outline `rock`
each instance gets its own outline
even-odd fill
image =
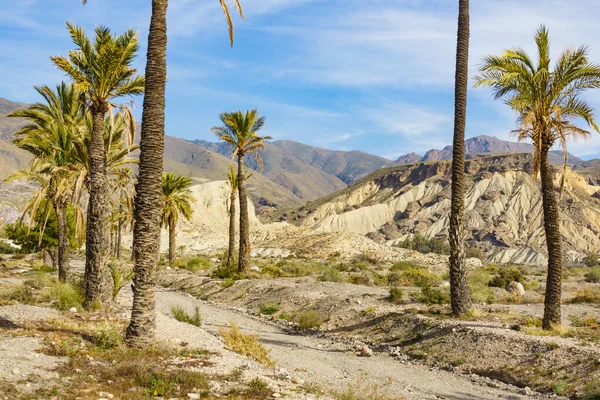
[[[506,290],[510,293],[513,294],[517,294],[521,296],[525,296],[525,290],[523,286],[520,282],[512,281],[506,286]]]
[[[98,395],[99,397],[109,399],[113,399],[114,397],[114,395],[110,393],[106,392],[99,392]]]
[[[171,270],[171,267],[167,266],[166,269],[167,270]]]
[[[361,347],[359,354],[359,356],[364,357],[369,357],[373,356],[373,351],[366,345],[364,343]]]
[[[256,272],[260,272],[260,268],[257,266],[252,266],[251,265],[250,270]]]
[[[478,258],[471,257],[471,258],[466,259],[466,264],[467,268],[472,268],[474,269],[482,267],[483,265],[482,261]]]
[[[274,398],[281,398],[281,394],[279,393],[273,393],[272,396]]]
[[[72,313],[76,313],[77,312],[77,308],[76,307],[72,307],[68,310]]]
[[[196,393],[188,393],[187,396],[190,399],[200,399],[200,394]]]
[[[302,379],[297,377],[293,377],[291,381],[292,381],[292,383],[300,385],[304,384],[306,382]]]
[[[17,375],[21,372],[19,368],[15,368],[11,370],[12,374]]]
[[[450,283],[446,281],[442,282],[439,286],[439,288],[443,289],[448,288],[450,287]]]

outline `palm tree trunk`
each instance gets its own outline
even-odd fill
[[[119,219],[118,222],[117,233],[116,254],[116,258],[120,260],[121,253],[122,233],[122,219]]]
[[[234,262],[235,254],[235,225],[236,209],[235,205],[236,197],[236,193],[233,189],[230,197],[230,201],[229,216],[230,217],[229,224],[229,238],[228,257],[227,261],[228,271],[232,272]]]
[[[549,146],[545,146],[542,150],[540,156],[540,167],[544,220],[544,224],[548,253],[548,268],[544,306],[543,329],[551,329],[553,325],[559,325],[561,322],[561,295],[563,258],[562,251],[562,238],[560,233],[559,216],[558,206],[553,181],[553,175],[548,157]]]
[[[175,233],[176,225],[172,218],[169,222],[168,226],[169,240],[169,265],[171,268],[173,267],[175,262],[176,242],[176,237]]]
[[[89,197],[87,213],[86,244],[86,260],[84,282],[86,296],[85,301],[86,308],[95,308],[101,305],[107,304],[112,301],[112,279],[107,266],[109,255],[110,214],[109,189],[106,173],[104,140],[103,136],[105,109],[92,109],[93,123],[89,152],[90,156],[89,169],[90,173],[89,188]]]
[[[451,249],[449,262],[452,312],[455,316],[463,314],[470,309],[471,303],[465,259],[464,242],[464,215],[465,181],[464,166],[465,162],[464,149],[467,103],[469,33],[469,0],[459,0],[459,10],[457,40],[455,84],[455,105],[452,172],[452,192],[449,236],[449,240]]]
[[[243,156],[238,156],[238,188],[240,208],[240,221],[239,225],[240,233],[238,272],[241,274],[246,274],[249,272],[250,264],[250,255],[249,220],[246,187],[246,180],[245,176]]]
[[[142,119],[138,181],[136,185],[134,239],[133,250],[135,260],[133,286],[133,304],[131,321],[127,329],[126,338],[128,344],[140,346],[151,345],[154,341],[156,325],[155,318],[155,298],[154,294],[155,282],[154,274],[159,257],[160,241],[160,225],[162,214],[162,177],[163,169],[165,90],[167,69],[166,58],[167,36],[167,0],[152,0],[152,12],[148,39],[147,60],[145,74],[146,80]]]
[[[67,224],[66,205],[63,201],[59,200],[54,203],[55,212],[57,217],[57,223],[58,229],[57,233],[58,237],[58,272],[59,280],[63,282],[68,281],[70,274],[69,249],[68,230]]]

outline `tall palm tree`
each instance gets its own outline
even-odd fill
[[[235,258],[235,232],[236,230],[235,225],[236,209],[235,204],[237,197],[238,184],[237,175],[233,167],[230,164],[227,175],[228,179],[228,184],[230,188],[229,211],[229,238],[228,255],[227,262],[228,270],[231,271],[232,270]]]
[[[30,122],[15,133],[14,143],[19,147],[28,151],[34,156],[31,166],[28,170],[23,170],[9,176],[9,180],[24,178],[36,182],[40,188],[26,207],[24,213],[29,212],[32,216],[36,215],[39,206],[45,197],[50,201],[57,218],[58,257],[57,261],[59,280],[66,281],[70,274],[69,249],[70,245],[67,228],[67,206],[72,197],[79,198],[78,193],[73,187],[74,178],[82,168],[74,156],[75,143],[79,137],[79,131],[83,124],[83,112],[78,94],[73,87],[63,82],[54,91],[47,86],[34,88],[44,99],[46,103],[35,103],[24,109],[17,110],[8,116],[24,118]],[[44,223],[39,226],[43,229]]]
[[[465,177],[464,169],[465,159],[465,134],[467,102],[468,68],[469,38],[470,34],[469,0],[459,0],[455,81],[455,96],[452,175],[451,211],[450,215],[449,238],[450,247],[449,268],[452,313],[456,316],[466,313],[471,308],[471,301],[466,268],[464,243]]]
[[[193,199],[189,188],[191,185],[191,178],[180,176],[173,173],[164,173],[162,180],[163,203],[162,226],[168,228],[169,236],[169,266],[173,267],[175,259],[176,247],[176,238],[175,234],[176,226],[180,215],[189,221],[193,213],[191,206]]]
[[[600,65],[590,62],[588,58],[588,48],[584,46],[565,50],[559,56],[552,70],[549,47],[549,36],[547,28],[542,25],[537,31],[535,37],[538,53],[536,62],[520,48],[505,51],[501,56],[487,56],[480,67],[475,86],[492,86],[495,99],[502,98],[518,115],[517,121],[519,126],[514,132],[520,140],[532,140],[534,147],[534,178],[540,173],[543,205],[544,224],[548,253],[548,266],[543,323],[543,329],[551,329],[552,325],[561,324],[561,296],[563,256],[558,207],[552,170],[548,157],[549,150],[557,143],[562,147],[564,153],[565,169],[567,160],[566,143],[569,138],[584,138],[589,136],[590,132],[575,125],[574,121],[580,119],[596,131],[600,132],[594,118],[594,110],[581,96],[586,89],[600,88]],[[561,191],[564,180],[564,173],[560,185]]]
[[[256,158],[258,162],[260,170],[262,170],[262,159],[258,151],[264,148],[264,141],[272,138],[269,136],[260,136],[256,133],[264,126],[265,117],[260,116],[258,110],[254,109],[246,111],[246,113],[239,111],[228,113],[225,112],[220,114],[220,119],[223,125],[214,127],[210,130],[222,140],[233,148],[232,158],[237,157],[238,165],[237,177],[240,207],[240,240],[239,251],[238,272],[244,274],[249,271],[250,257],[249,220],[246,188],[246,180],[244,162],[244,155],[253,154]]]
[[[82,27],[67,22],[67,28],[77,48],[69,52],[68,57],[60,56],[50,57],[56,66],[67,74],[73,82],[75,87],[81,94],[91,114],[93,123],[89,149],[89,197],[87,213],[86,248],[86,261],[84,283],[86,296],[85,300],[86,308],[94,307],[112,301],[112,291],[111,276],[107,266],[109,254],[110,202],[108,179],[106,173],[106,154],[103,134],[106,114],[116,105],[112,103],[113,99],[121,97],[142,94],[144,89],[144,77],[136,75],[138,71],[131,66],[138,48],[137,32],[129,30],[118,37],[114,36],[107,27],[97,26],[93,43],[87,36]],[[134,134],[135,124],[130,117],[129,139]],[[125,109],[128,116],[132,115]]]
[[[160,229],[162,198],[162,178],[163,166],[165,93],[167,65],[166,57],[167,35],[167,14],[168,0],[152,0],[152,11],[149,30],[146,69],[146,93],[143,106],[140,152],[140,161],[134,206],[134,235],[132,256],[135,260],[133,286],[134,296],[131,321],[127,329],[126,338],[129,345],[139,346],[151,344],[155,335],[155,324],[154,273],[157,264],[160,240]],[[224,0],[220,0],[229,28],[230,45],[233,45],[233,25],[228,7]],[[239,0],[235,0],[235,6],[243,19],[243,13]]]

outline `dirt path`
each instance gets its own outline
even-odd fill
[[[203,319],[203,327],[210,332],[215,333],[221,328],[235,322],[245,332],[258,335],[267,348],[271,349],[271,355],[278,365],[286,369],[293,375],[326,388],[335,388],[342,389],[352,385],[385,387],[391,394],[409,399],[465,399],[476,400],[545,398],[534,394],[530,395],[521,394],[522,390],[497,382],[481,378],[472,378],[438,370],[431,370],[427,367],[416,364],[403,364],[386,355],[376,354],[372,357],[359,357],[355,354],[344,349],[343,345],[311,336],[290,335],[275,326],[255,318],[202,301],[188,295],[168,290],[158,290],[157,295],[157,309],[159,313],[169,314],[172,306],[179,305],[191,311],[198,305]],[[123,305],[130,304],[130,293],[125,292],[122,299]]]

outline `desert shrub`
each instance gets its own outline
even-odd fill
[[[581,398],[583,400],[600,400],[600,379],[596,378],[586,384],[583,390],[583,394]]]
[[[379,264],[379,260],[375,257],[364,254],[360,254],[353,257],[351,261],[352,264],[360,264],[373,265],[377,265]]]
[[[9,302],[14,301],[24,304],[31,304],[35,303],[35,301],[32,289],[28,286],[24,284],[20,284],[0,291],[0,304],[4,304]]]
[[[57,309],[62,310],[68,310],[73,307],[81,309],[85,298],[83,289],[82,282],[73,283],[61,282],[57,282],[54,286],[46,288],[42,293],[45,300],[52,301]]]
[[[376,286],[387,286],[388,284],[388,278],[386,275],[378,273],[374,271],[371,271],[373,282]]]
[[[469,287],[472,295],[472,299],[476,302],[480,303],[484,302],[489,303],[493,303],[494,299],[494,291],[490,288],[489,283],[492,279],[490,274],[484,269],[475,269],[469,276],[468,283],[469,281]]]
[[[332,282],[343,282],[344,278],[342,274],[337,270],[333,268],[327,268],[319,275],[318,279],[319,281]]]
[[[113,298],[116,298],[123,287],[133,278],[134,274],[133,270],[115,262],[108,263],[108,266],[112,277],[113,283]]]
[[[176,264],[179,268],[187,270],[191,272],[197,272],[201,270],[209,269],[213,266],[211,262],[206,256],[195,256],[188,259],[184,262],[180,261]]]
[[[389,290],[390,297],[391,301],[392,302],[396,304],[401,303],[404,297],[404,292],[401,288],[395,287],[391,287]]]
[[[581,289],[576,293],[575,297],[572,298],[570,302],[573,303],[600,303],[600,287],[586,287]]]
[[[261,344],[257,335],[250,335],[241,333],[237,325],[231,322],[230,329],[221,328],[219,332],[227,346],[238,353],[252,358],[256,361],[270,368],[275,366],[275,362],[269,356],[270,351],[268,350]]]
[[[201,326],[201,317],[198,305],[195,308],[193,314],[189,314],[183,307],[179,306],[173,306],[171,309],[171,313],[176,320],[196,326]]]
[[[437,288],[429,287],[422,287],[420,293],[413,295],[413,298],[418,301],[431,305],[448,304],[450,301],[450,296],[448,291],[442,290]]]
[[[264,399],[272,397],[273,391],[267,382],[257,377],[247,383],[248,389],[244,394],[252,398],[262,398]]]
[[[116,327],[112,325],[106,324],[99,328],[96,334],[94,339],[94,343],[100,348],[105,350],[109,350],[115,348],[123,343],[123,335],[121,331]]]
[[[32,278],[25,281],[24,284],[33,288],[38,289],[44,289],[56,285],[58,281],[56,277],[48,273],[41,271],[35,271],[34,275]]]
[[[402,277],[400,273],[396,272],[390,272],[387,277],[387,281],[389,286],[398,286],[402,281]]]
[[[23,254],[21,250],[21,248],[13,246],[3,240],[0,239],[0,254],[19,254],[19,255]]]
[[[372,286],[372,282],[370,276],[365,273],[352,273],[348,278],[348,282],[354,284],[359,285]]]
[[[600,259],[597,253],[593,252],[589,252],[587,255],[585,262],[588,267],[595,267],[600,265]]]
[[[585,278],[586,282],[593,283],[600,283],[600,267],[595,267],[591,269],[585,274]]]
[[[450,247],[447,240],[442,240],[434,238],[428,239],[421,235],[417,234],[410,238],[406,239],[398,244],[398,247],[414,250],[424,253],[449,254]]]
[[[494,287],[505,288],[510,282],[514,281],[522,283],[526,282],[525,281],[525,277],[521,269],[513,266],[499,269],[498,274],[489,281],[489,286]]]
[[[465,254],[466,258],[476,258],[482,261],[485,259],[484,255],[481,249],[477,247],[466,247],[465,250]]]
[[[226,288],[228,288],[234,285],[236,281],[235,280],[230,278],[225,278],[221,283],[221,287]]]
[[[294,277],[299,277],[312,275],[316,275],[323,270],[327,268],[327,266],[323,264],[316,262],[305,260],[282,260],[276,264],[283,271],[283,276]]]
[[[283,274],[283,272],[279,266],[275,265],[267,265],[262,268],[262,273],[270,276],[273,277],[281,277]]]
[[[425,267],[415,268],[406,270],[401,273],[402,281],[405,286],[417,286],[422,288],[426,287],[437,286],[440,282],[438,276],[432,273]]]
[[[395,263],[390,267],[391,272],[392,271],[402,271],[415,268],[426,268],[422,266],[408,261],[400,261]]]
[[[268,315],[272,315],[279,311],[280,306],[276,303],[264,303],[262,304],[261,304],[259,309],[261,314]]]
[[[310,309],[300,313],[296,318],[296,320],[299,329],[303,330],[312,329],[318,328],[325,320],[324,316],[314,310]]]

